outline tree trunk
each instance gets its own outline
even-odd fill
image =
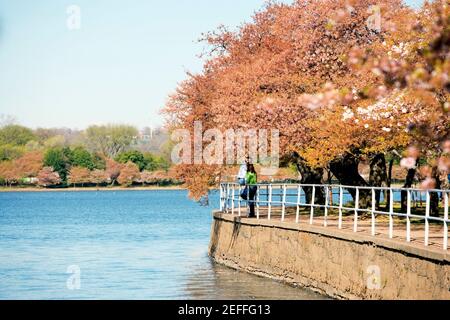
[[[390,187],[391,187],[392,181],[392,174],[394,162],[394,159],[390,159],[389,164],[388,171],[387,186]]]
[[[328,167],[327,172],[327,182],[330,186],[332,183],[332,174],[330,169]]]
[[[438,193],[436,192],[430,192],[430,214],[435,217],[439,216],[439,208],[440,198]],[[439,171],[437,167],[433,165],[432,172],[432,178],[436,180],[436,184],[434,189],[440,189],[441,187],[441,183],[439,175]]]
[[[392,183],[392,175],[394,160],[392,157],[389,161],[388,175],[387,180],[387,187],[391,187]],[[385,192],[386,206],[386,208],[388,208],[390,201],[390,192]]]
[[[370,170],[369,185],[376,187],[382,187],[383,182],[387,182],[386,168],[386,164],[385,157],[383,153],[378,153],[373,155],[370,161]],[[380,207],[380,200],[381,190],[375,190],[376,209],[378,210]]]
[[[414,178],[416,174],[416,166],[415,167],[408,170],[407,174],[403,188],[411,188],[414,182]],[[406,214],[407,206],[407,192],[405,191],[401,191],[401,211]],[[417,159],[416,161],[416,165],[417,165],[418,161]],[[389,203],[387,203],[388,207]]]
[[[298,170],[301,176],[301,184],[322,184],[323,172],[323,168],[318,168],[316,169],[309,166],[304,159],[299,156],[298,154],[294,154],[295,163]],[[314,204],[324,204],[325,202],[324,190],[321,188],[315,188],[315,199]],[[311,187],[302,187],[305,193],[306,199],[306,203],[311,203],[312,198],[312,194],[313,188]]]
[[[362,178],[358,171],[358,166],[359,162],[356,157],[348,153],[343,156],[339,158],[334,160],[330,163],[330,167],[331,171],[335,177],[339,180],[340,184],[350,186],[368,186],[367,182]],[[367,208],[370,201],[370,194],[369,190],[360,190],[360,204],[359,202],[361,208]],[[356,189],[350,188],[348,191],[355,201],[356,195]]]

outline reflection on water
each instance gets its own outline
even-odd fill
[[[187,199],[186,191],[127,191],[119,192],[4,193],[0,193],[0,299],[324,299],[308,290],[296,289],[275,281],[240,272],[212,263],[207,255],[212,207],[202,207]],[[80,271],[80,290],[72,290],[66,285],[71,274],[67,272],[69,266],[78,266]],[[212,195],[211,204],[217,203],[217,195]]]
[[[204,264],[205,268],[196,271],[193,275],[188,278],[186,289],[187,293],[186,297],[190,299],[212,299],[229,300],[252,299],[309,300],[324,299],[324,297],[309,290],[304,290],[288,286],[280,282],[265,278],[260,277],[235,270],[216,264],[210,260],[209,263]]]

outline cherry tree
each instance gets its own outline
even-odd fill
[[[269,129],[274,127],[280,129],[282,154],[294,154],[302,176],[302,182],[317,183],[321,182],[321,169],[314,167],[300,155],[311,141],[311,133],[307,124],[309,119],[316,119],[317,115],[311,102],[305,97],[314,95],[332,82],[340,96],[352,98],[351,93],[339,89],[352,86],[358,89],[376,80],[376,75],[369,74],[362,78],[349,71],[346,56],[350,47],[357,45],[365,47],[384,38],[380,31],[367,28],[367,20],[373,13],[368,10],[372,5],[380,5],[386,12],[385,21],[394,20],[394,14],[409,13],[409,9],[401,5],[400,1],[324,1],[313,2],[296,1],[291,5],[270,3],[254,16],[253,22],[243,25],[235,34],[223,28],[215,32],[206,34],[205,38],[212,47],[210,58],[205,64],[203,73],[190,76],[170,98],[165,110],[173,127],[191,128],[195,120],[201,120],[204,129],[251,128]],[[205,170],[220,175],[220,169],[201,167]],[[333,104],[328,100],[327,105]]]
[[[81,167],[72,167],[69,172],[68,180],[69,184],[73,184],[74,186],[77,184],[81,184],[82,187],[85,183],[90,183],[91,174],[90,172],[87,168]]]
[[[118,178],[121,172],[122,165],[112,159],[108,158],[106,160],[106,174],[108,178],[111,182],[111,185],[114,185]]]
[[[110,178],[106,172],[105,170],[95,169],[94,170],[90,172],[89,181],[97,186],[101,184],[106,183],[108,182]]]
[[[12,186],[12,184],[17,183],[20,178],[20,173],[14,163],[15,162],[9,161],[2,161],[4,162],[0,162],[0,178],[4,180],[6,184],[7,185]]]
[[[117,180],[121,185],[126,186],[130,186],[135,182],[139,181],[140,177],[140,174],[138,166],[132,162],[127,162],[121,169],[120,174],[117,179]]]
[[[38,151],[26,152],[23,156],[22,156],[14,161],[14,163],[20,173],[21,177],[36,177],[43,166],[43,156],[42,152]]]
[[[38,179],[38,185],[43,187],[47,187],[57,185],[61,183],[62,181],[58,173],[54,171],[55,170],[51,167],[43,167],[39,172],[37,177]]]

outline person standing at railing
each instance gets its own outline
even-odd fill
[[[246,178],[247,168],[249,164],[249,158],[247,155],[245,162],[242,164],[241,165],[237,176],[238,182],[240,186],[245,186],[246,184]]]
[[[256,172],[253,164],[248,164],[247,169],[246,177],[245,178],[248,190],[248,194],[249,212],[248,217],[251,218],[256,217],[255,214],[255,198],[257,190],[257,174]]]

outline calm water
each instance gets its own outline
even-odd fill
[[[202,207],[187,199],[186,191],[107,191],[103,192],[44,192],[0,193],[0,299],[253,299],[321,299],[322,297],[306,290],[296,289],[274,281],[235,271],[212,263],[207,255],[212,207]],[[70,266],[80,270],[80,289],[70,290],[67,284],[69,277],[76,278],[76,274],[67,273]],[[216,193],[211,200],[212,206],[216,206],[219,201]]]

